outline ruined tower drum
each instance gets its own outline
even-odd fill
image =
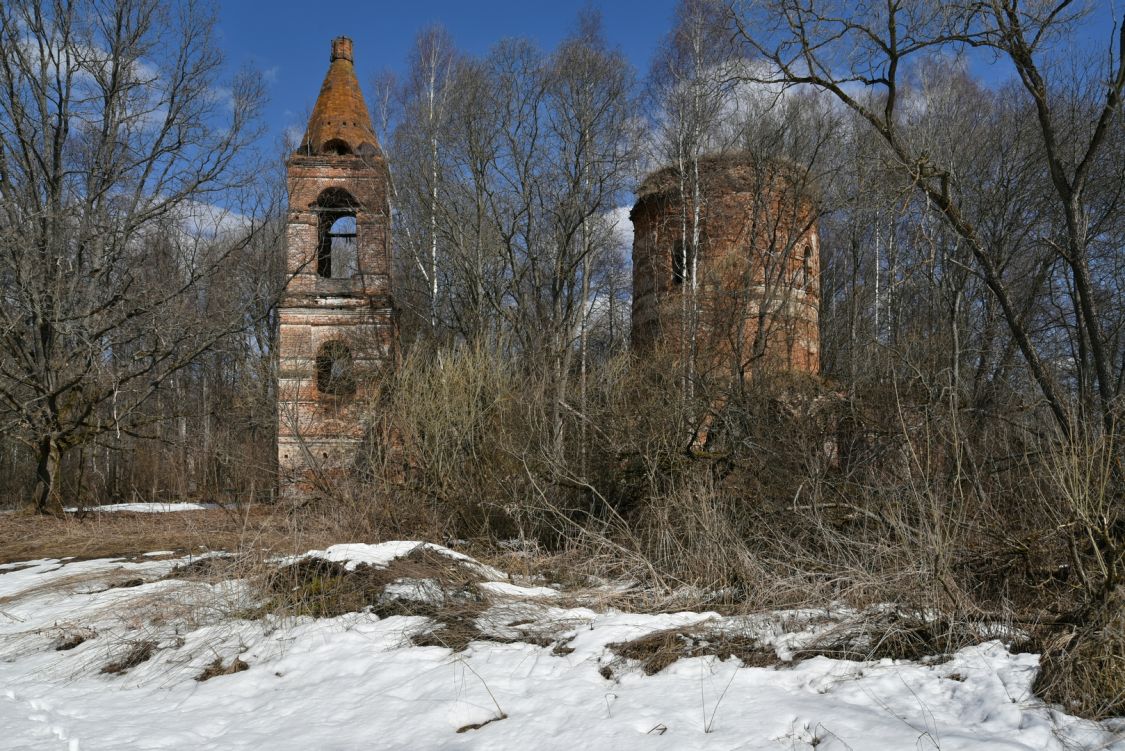
[[[808,177],[797,166],[745,152],[704,157],[685,175],[672,166],[653,173],[642,183],[630,217],[634,225],[633,267],[634,285],[631,340],[634,350],[641,354],[662,350],[676,358],[692,357],[697,377],[745,378],[757,369],[814,373],[819,371],[819,244],[814,203]]]

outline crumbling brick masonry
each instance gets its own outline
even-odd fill
[[[355,74],[350,38],[333,39],[330,66],[301,144],[287,163],[289,203],[286,234],[287,284],[280,308],[280,352],[278,394],[278,453],[282,496],[300,496],[314,488],[318,480],[351,468],[364,435],[359,407],[373,398],[375,375],[392,362],[396,342],[390,276],[389,241],[390,236],[389,175]]]
[[[751,153],[744,152],[700,159],[697,172],[670,167],[651,174],[642,185],[630,217],[634,223],[632,341],[635,350],[644,354],[662,346],[679,358],[691,355],[697,376],[746,378],[758,367],[816,373],[819,368],[819,245],[814,211],[805,177],[797,167],[782,162],[756,159]]]

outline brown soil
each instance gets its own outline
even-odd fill
[[[73,558],[132,557],[159,549],[184,553],[205,550],[229,550],[264,549],[274,553],[293,554],[339,542],[339,527],[312,514],[302,516],[278,507],[259,506],[247,511],[217,509],[153,514],[145,513],[91,513],[63,518],[20,514],[0,514],[0,564],[44,558]]]

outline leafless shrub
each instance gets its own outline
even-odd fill
[[[1104,609],[1100,610],[1081,628],[1050,632],[1037,646],[1042,653],[1040,670],[1034,685],[1035,693],[1046,701],[1060,704],[1070,713],[1098,719],[1125,715],[1125,594],[1118,590]]]

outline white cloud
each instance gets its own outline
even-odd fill
[[[186,237],[194,239],[211,239],[248,228],[251,220],[244,214],[210,203],[195,201],[189,201],[180,206],[177,212],[181,229]]]
[[[208,97],[210,101],[223,104],[227,110],[232,111],[235,109],[235,102],[233,90],[230,86],[211,86],[208,90]]]
[[[606,213],[606,221],[620,245],[627,252],[631,252],[634,236],[634,227],[629,217],[631,206],[620,206]]]

